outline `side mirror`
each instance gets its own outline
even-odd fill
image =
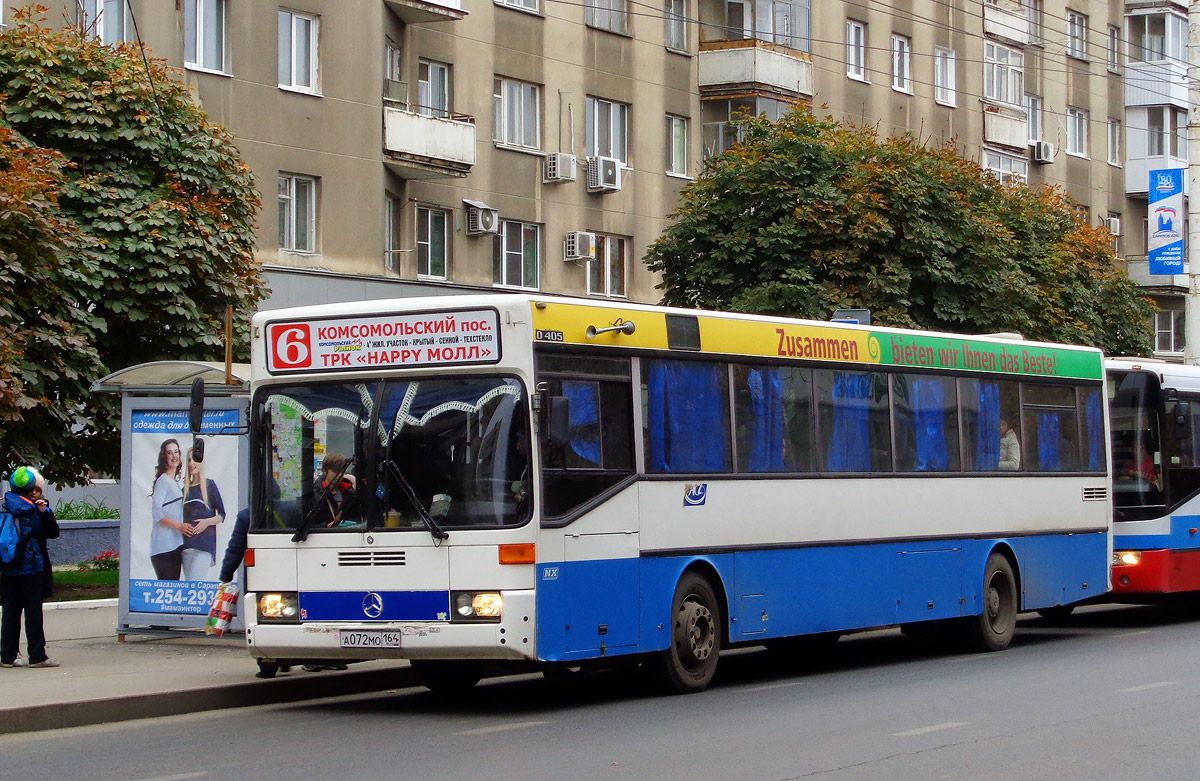
[[[1173,425],[1173,434],[1175,439],[1179,441],[1185,441],[1191,439],[1190,412],[1190,404],[1187,402],[1175,402],[1172,407]]]
[[[198,377],[192,381],[190,393],[189,422],[190,430],[192,434],[199,434],[201,430],[202,419],[204,408],[204,382],[202,378]]]
[[[553,396],[549,398],[548,431],[548,443],[553,446],[562,446],[568,444],[570,440],[569,398],[563,396]]]

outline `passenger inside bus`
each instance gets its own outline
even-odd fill
[[[1020,471],[1021,460],[1020,445],[1016,432],[1004,418],[1000,420],[1000,451],[998,465],[998,469],[1002,471]]]
[[[349,472],[349,463],[345,457],[337,453],[327,453],[322,463],[322,475],[314,487],[314,498],[321,502],[316,510],[314,527],[332,527],[345,523],[359,523],[361,512],[358,506],[355,476]]]
[[[1139,437],[1135,441],[1132,452],[1128,460],[1123,463],[1118,470],[1117,479],[1125,481],[1141,479],[1158,488],[1158,469],[1153,456],[1149,450],[1143,438]]]

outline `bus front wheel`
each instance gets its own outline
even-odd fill
[[[472,661],[440,660],[411,660],[410,664],[420,683],[437,694],[450,695],[464,694],[474,688],[484,675],[484,663]]]
[[[970,646],[977,651],[999,651],[1007,647],[1012,639],[1018,611],[1018,596],[1015,576],[1008,558],[999,553],[992,553],[987,560],[982,592],[983,610],[979,615],[967,619],[967,639]]]
[[[671,691],[684,694],[702,691],[709,685],[716,669],[721,643],[721,618],[719,602],[709,581],[695,573],[689,572],[682,577],[675,590],[671,612],[671,630],[669,646],[662,652],[660,660],[664,681]]]

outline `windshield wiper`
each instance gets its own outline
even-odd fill
[[[416,511],[418,516],[434,538],[436,544],[440,544],[440,541],[448,539],[448,534],[429,513],[419,500],[414,490],[397,465],[390,459],[386,459],[383,463],[388,467],[391,473]]]
[[[345,463],[334,479],[328,482],[324,487],[320,495],[314,502],[310,510],[297,527],[296,531],[291,539],[292,542],[301,542],[306,539],[311,525],[318,511],[333,491],[334,486],[338,486],[348,470],[355,463],[355,458],[352,456],[347,458]]]

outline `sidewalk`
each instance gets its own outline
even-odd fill
[[[355,663],[346,671],[305,672],[300,667],[269,680],[254,678],[258,667],[247,651],[241,636],[217,638],[188,630],[167,637],[129,634],[123,644],[116,641],[117,610],[116,599],[91,602],[46,604],[45,623],[49,654],[63,666],[43,669],[16,668],[0,669],[0,734],[60,728],[219,709],[297,701],[417,685],[405,661]]]

